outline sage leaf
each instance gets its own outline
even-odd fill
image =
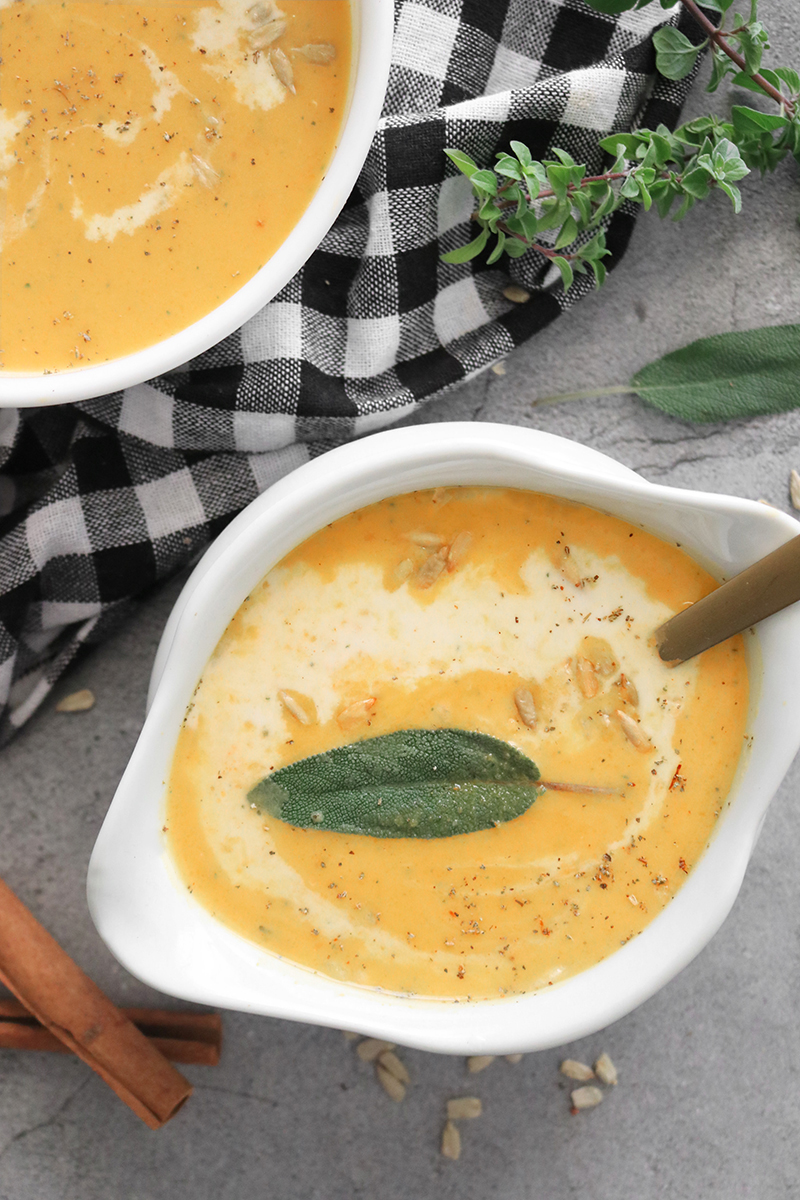
[[[787,411],[800,406],[800,325],[784,325],[741,332],[737,331],[700,339],[647,365],[630,380],[630,388],[647,401],[673,416],[696,422],[719,421]]]
[[[537,785],[540,777],[536,764],[509,744],[481,733],[456,729],[409,729],[356,742],[298,761],[267,776],[248,793],[248,800],[264,813],[298,827],[380,837],[445,837],[487,829],[518,817],[527,810],[544,789]]]

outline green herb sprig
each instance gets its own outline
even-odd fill
[[[800,160],[800,74],[788,68],[762,68],[762,57],[769,44],[767,31],[758,18],[757,0],[750,0],[750,17],[730,13],[734,0],[705,0],[705,6],[720,13],[720,25],[714,25],[692,0],[680,0],[706,35],[698,45],[672,26],[661,28],[653,35],[658,71],[667,78],[681,80],[693,70],[699,54],[708,48],[712,57],[712,71],[707,90],[713,92],[728,75],[735,84],[770,98],[779,109],[771,114],[743,105],[733,105],[730,121],[711,115],[688,122],[672,132],[666,126],[612,134],[598,143],[614,159],[606,172],[592,176],[563,149],[553,147],[553,159],[535,160],[526,144],[513,140],[508,151],[498,153],[493,169],[480,167],[470,156],[455,148],[444,152],[470,181],[478,204],[471,217],[481,229],[472,241],[442,256],[447,263],[465,263],[482,253],[495,240],[486,262],[493,265],[504,253],[515,259],[535,249],[559,269],[565,290],[571,288],[576,274],[593,273],[598,287],[606,280],[604,221],[627,201],[638,203],[679,220],[716,189],[725,193],[738,214],[743,203],[737,183],[753,170],[772,171],[789,154]],[[610,15],[645,6],[655,0],[584,0],[591,8]],[[663,8],[672,7],[672,0],[659,0]]]

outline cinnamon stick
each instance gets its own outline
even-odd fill
[[[148,1039],[152,1045],[171,1061],[185,1064],[218,1065],[221,1051],[222,1023],[218,1013],[177,1012],[169,1010],[138,1008],[123,1008],[122,1012]],[[16,999],[0,999],[0,1049],[16,1049],[70,1053],[70,1049],[47,1029]]]
[[[5,884],[0,879],[0,980],[44,1027],[95,1070],[123,1101],[152,1129],[158,1129],[179,1110],[193,1090],[189,1083],[81,970]]]

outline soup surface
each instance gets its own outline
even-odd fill
[[[749,685],[741,639],[732,640],[673,670],[660,662],[649,636],[664,619],[717,586],[683,551],[625,522],[579,505],[532,493],[492,488],[452,488],[396,496],[338,520],[293,550],[249,596],[229,625],[202,677],[179,734],[166,801],[165,838],[183,882],[215,917],[268,950],[334,977],[403,993],[459,998],[495,997],[544,987],[600,961],[643,929],[674,895],[704,848],[730,788],[744,740]],[[422,727],[479,730],[510,743],[536,762],[547,783],[595,786],[594,794],[548,788],[522,816],[491,829],[444,838],[381,838],[293,827],[253,806],[247,793],[265,776],[308,755],[397,730]]]
[[[143,348],[185,328],[228,298],[270,258],[301,216],[317,188],[335,147],[347,101],[351,40],[349,0],[238,0],[69,0],[0,0],[0,347],[0,365],[12,371],[52,371],[98,363]]]

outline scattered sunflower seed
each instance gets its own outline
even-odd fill
[[[316,707],[312,699],[299,693],[279,689],[276,695],[285,709],[301,723],[305,725],[316,724],[317,720]]]
[[[795,509],[800,510],[800,474],[793,468],[790,473],[790,492],[791,504]]]
[[[644,753],[652,750],[652,745],[650,741],[642,730],[638,722],[622,710],[615,710],[615,715],[620,724],[625,735],[631,744],[639,751]]]
[[[394,572],[394,577],[398,586],[407,580],[414,570],[414,561],[410,558],[406,558],[396,565]]]
[[[270,54],[271,60],[274,71],[279,80],[292,94],[296,94],[296,89],[294,83],[294,77],[292,65],[283,50],[279,48],[274,48]]]
[[[508,1063],[512,1065],[516,1065],[520,1063],[524,1056],[522,1053],[516,1053],[514,1054],[506,1055],[505,1059]]]
[[[441,535],[425,531],[414,531],[406,535],[409,541],[416,545],[424,548],[437,549],[443,545],[445,540]]]
[[[91,690],[87,689],[82,689],[62,698],[56,705],[56,711],[68,713],[87,711],[94,707],[95,701],[95,697]]]
[[[594,1069],[597,1076],[603,1083],[609,1086],[616,1086],[618,1082],[618,1072],[615,1065],[607,1053],[603,1052],[596,1061],[594,1065]]]
[[[447,1100],[447,1116],[450,1121],[461,1119],[474,1119],[482,1116],[482,1103],[479,1097],[467,1096]]]
[[[571,1091],[571,1098],[573,1109],[580,1110],[595,1107],[603,1101],[603,1093],[597,1086],[585,1086]]]
[[[638,691],[634,683],[622,672],[617,683],[621,698],[631,704],[634,708],[638,706],[639,702],[639,698]]]
[[[350,1042],[354,1041],[358,1039],[360,1035],[352,1031],[346,1031],[344,1030],[342,1031],[345,1041]]]
[[[605,639],[593,637],[587,637],[582,640],[581,646],[583,653],[589,660],[598,674],[604,677],[610,677],[618,668],[617,661],[609,644]]]
[[[515,284],[510,284],[503,289],[503,296],[508,300],[516,304],[522,304],[528,302],[530,298],[530,293],[524,288]]]
[[[506,366],[505,362],[501,361],[502,362],[495,363],[491,368],[492,372],[499,376],[505,376],[507,372]]]
[[[376,703],[376,697],[369,697],[353,703],[341,711],[336,718],[337,722],[342,729],[348,729],[361,724],[368,723],[370,714]]]
[[[469,552],[473,540],[471,532],[467,531],[461,531],[456,536],[449,548],[446,563],[448,572],[451,572],[458,568],[464,560]]]
[[[247,14],[250,18],[253,25],[257,27],[263,25],[275,17],[275,7],[271,0],[260,0],[247,9]]]
[[[563,553],[560,559],[556,564],[564,577],[577,588],[583,587],[583,580],[579,566],[572,555],[569,547],[564,547]]]
[[[452,1160],[458,1160],[461,1152],[461,1140],[460,1133],[457,1126],[449,1119],[445,1124],[442,1135],[441,1148],[441,1155]]]
[[[392,1050],[383,1050],[378,1057],[377,1062],[397,1080],[407,1086],[410,1082],[410,1075],[405,1065]]]
[[[514,691],[514,702],[520,718],[525,725],[531,729],[535,729],[537,725],[537,714],[534,701],[531,693],[527,688],[519,687]]]
[[[192,154],[192,168],[198,180],[202,185],[210,190],[214,188],[219,181],[220,177],[218,173],[212,168],[208,162],[196,154]]]
[[[594,1072],[590,1066],[579,1061],[568,1059],[562,1062],[559,1069],[561,1073],[572,1080],[581,1081],[586,1081],[594,1078]]]
[[[406,1088],[404,1084],[398,1079],[378,1060],[375,1065],[376,1069],[376,1076],[379,1082],[389,1097],[396,1102],[400,1102],[405,1098]]]
[[[372,1062],[376,1060],[380,1054],[385,1051],[394,1049],[395,1044],[376,1038],[367,1038],[360,1042],[356,1049],[357,1056],[364,1062]]]
[[[494,1062],[496,1056],[492,1055],[476,1055],[467,1058],[467,1070],[473,1074],[478,1073],[484,1070]]]
[[[261,51],[279,39],[287,29],[287,22],[285,18],[277,16],[270,19],[248,35],[248,46],[253,51]]]
[[[600,686],[593,664],[589,659],[583,656],[577,656],[575,663],[576,675],[579,688],[585,698],[592,698],[598,694]]]
[[[324,43],[320,44],[307,44],[301,47],[292,47],[293,52],[300,54],[310,62],[321,64],[329,64],[336,56],[336,48],[331,44]]]
[[[416,586],[421,589],[426,589],[432,586],[438,579],[444,570],[448,554],[448,547],[444,547],[428,556],[418,569],[414,579]]]

